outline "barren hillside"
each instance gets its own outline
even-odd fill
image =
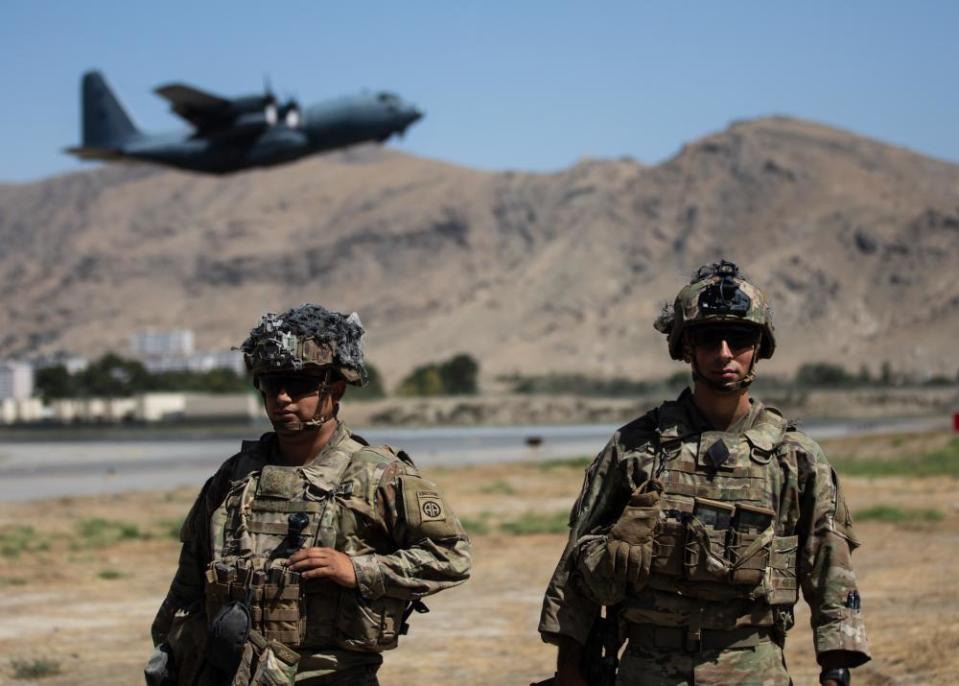
[[[0,185],[0,356],[63,348],[89,355],[125,349],[130,331],[146,327],[193,327],[199,347],[227,347],[240,341],[261,312],[310,301],[360,313],[368,330],[367,353],[393,382],[413,365],[464,350],[478,356],[487,375],[519,370],[536,372],[578,369],[603,375],[661,375],[673,371],[650,321],[698,264],[724,256],[740,262],[772,298],[781,345],[769,368],[787,372],[806,360],[834,359],[855,370],[863,362],[876,370],[882,361],[920,373],[957,373],[953,339],[959,332],[959,167],[826,127],[782,117],[742,122],[686,146],[674,158],[650,168],[629,160],[585,161],[557,174],[481,172],[381,149],[359,149],[270,170],[217,178],[139,167],[108,167],[23,185]]]

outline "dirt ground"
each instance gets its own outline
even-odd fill
[[[142,666],[150,650],[149,625],[174,571],[178,547],[172,533],[196,493],[181,489],[171,493],[135,494],[0,505],[0,684],[99,685],[142,684]],[[432,612],[414,618],[411,633],[387,659],[380,678],[385,685],[524,685],[553,673],[554,650],[541,642],[536,631],[542,593],[566,538],[560,530],[565,513],[579,490],[583,469],[582,460],[566,464],[520,464],[431,470],[474,538],[474,574],[467,584],[427,600]],[[959,481],[952,477],[871,479],[860,477],[843,479],[853,513],[881,505],[936,511],[941,519],[919,517],[891,522],[869,520],[858,523],[863,546],[854,556],[875,660],[855,672],[857,686],[959,683],[959,491]],[[826,452],[862,459],[879,459],[941,447],[949,441],[947,433],[825,441]],[[787,642],[787,658],[796,684],[817,684],[806,608],[800,602],[796,625]]]

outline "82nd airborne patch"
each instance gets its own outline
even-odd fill
[[[416,495],[418,495],[420,514],[423,522],[438,521],[446,520],[446,516],[441,498],[436,493],[420,492]]]

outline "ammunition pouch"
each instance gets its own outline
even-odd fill
[[[208,640],[208,634],[205,616],[197,607],[185,610],[179,610],[175,613],[167,636],[150,658],[144,673],[148,686],[193,686],[204,683],[201,679],[206,659]]]
[[[268,640],[259,631],[251,630],[243,647],[242,658],[230,682],[225,682],[232,686],[293,686],[296,672],[300,658],[297,652],[274,640]]]
[[[344,588],[324,579],[305,580],[286,565],[290,554],[303,547],[329,547],[351,554],[350,541],[372,515],[372,494],[354,492],[357,482],[346,477],[355,455],[364,450],[364,445],[348,437],[321,464],[294,468],[269,464],[236,483],[210,519],[213,560],[206,571],[205,588],[206,617],[214,618],[230,602],[243,601],[249,609],[250,633],[294,650],[334,647],[356,651],[379,652],[397,646],[406,600],[386,597],[367,599],[355,589]],[[399,486],[413,539],[456,534],[458,525],[433,484],[411,476],[403,476]],[[376,483],[386,464],[376,466],[370,479]],[[382,459],[376,453],[367,457]]]
[[[362,597],[356,589],[346,589],[326,580],[312,580],[302,583],[298,574],[276,567],[268,572],[249,572],[249,566],[229,567],[213,564],[207,572],[206,605],[208,616],[216,617],[226,609],[242,601],[247,603],[251,627],[268,641],[276,641],[292,648],[335,646],[355,651],[378,652],[395,647],[401,633],[406,600],[386,597],[370,600]],[[258,585],[254,581],[247,587],[247,579],[272,578],[277,581]]]
[[[695,582],[683,585],[684,592],[694,597],[701,593],[703,599],[717,600],[717,585],[726,587],[737,597],[760,599],[771,605],[793,605],[798,599],[798,586],[796,573],[798,536],[776,536],[774,526],[775,513],[765,508],[694,498],[693,513],[668,510],[657,524],[653,539],[652,574],[673,578],[678,582]]]
[[[155,648],[144,669],[144,675],[147,686],[176,686],[175,669],[171,652],[166,644],[161,644]]]
[[[236,673],[244,654],[244,648],[248,640],[253,625],[249,606],[243,601],[233,600],[224,605],[213,618],[210,625],[208,659],[210,664],[220,675],[228,677]]]

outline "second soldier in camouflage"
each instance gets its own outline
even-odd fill
[[[340,400],[347,385],[362,385],[365,375],[360,340],[363,330],[356,315],[345,316],[314,305],[305,305],[278,315],[266,314],[241,347],[274,429],[256,441],[249,441],[207,481],[182,527],[179,568],[151,629],[157,649],[147,669],[148,684],[259,686],[283,684],[357,686],[375,686],[382,652],[396,646],[412,609],[425,610],[419,599],[467,580],[470,568],[469,540],[436,485],[422,477],[404,452],[370,445],[338,419]]]
[[[765,296],[728,261],[702,267],[655,324],[667,336],[671,357],[691,363],[695,387],[618,430],[590,467],[581,494],[572,511],[570,539],[547,589],[539,628],[544,639],[559,646],[557,685],[586,684],[582,650],[602,606],[615,618],[620,640],[627,642],[615,681],[625,686],[716,686],[733,684],[790,685],[782,649],[800,591],[811,608],[814,643],[823,685],[848,685],[851,669],[870,659],[851,556],[858,543],[838,479],[819,446],[774,409],[748,397],[758,359],[772,357],[776,342]]]

